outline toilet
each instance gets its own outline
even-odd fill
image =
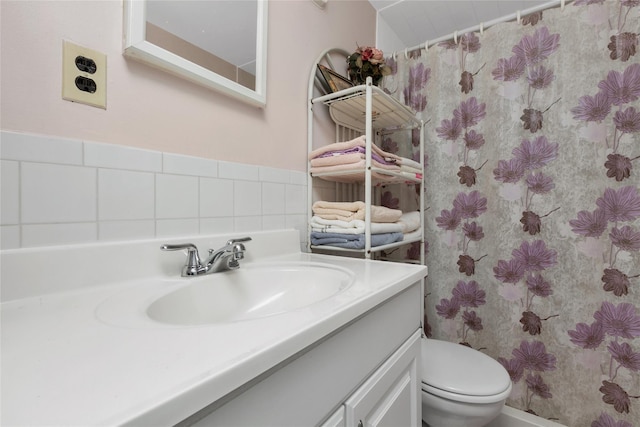
[[[430,427],[480,427],[485,426],[498,416],[511,392],[512,384],[508,372],[499,362],[481,352],[459,344],[439,340],[422,338],[422,419]]]

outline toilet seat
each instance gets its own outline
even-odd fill
[[[422,389],[430,394],[455,401],[469,403],[491,403],[506,399],[510,394],[512,385],[511,380],[505,368],[495,360],[483,353],[462,345],[445,341],[432,339],[422,339]]]

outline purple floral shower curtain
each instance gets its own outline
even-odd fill
[[[384,80],[383,88],[416,110],[426,123],[426,214],[429,275],[425,299],[427,323],[425,328],[428,335],[470,346],[496,358],[509,372],[515,387],[507,405],[571,426],[640,426],[640,54],[638,50],[640,27],[640,0],[577,0],[564,6],[522,17],[521,21],[500,24],[481,33],[462,34],[455,40],[391,59],[395,72]],[[392,190],[382,200],[396,200]],[[414,258],[410,249],[403,257]]]

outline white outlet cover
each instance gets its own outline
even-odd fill
[[[63,43],[62,98],[66,100],[81,103],[100,108],[106,109],[106,54],[84,47],[75,44],[65,40]],[[96,71],[92,73],[80,70],[76,65],[76,59],[79,55],[94,61],[96,65]],[[92,79],[96,85],[96,90],[92,93],[80,90],[76,85],[76,78],[81,77]]]

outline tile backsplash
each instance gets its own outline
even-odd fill
[[[7,249],[102,241],[131,240],[204,234],[294,228],[300,230],[301,248],[306,247],[307,195],[307,178],[304,172],[227,162],[114,145],[2,131],[0,135],[0,231],[0,248]]]

